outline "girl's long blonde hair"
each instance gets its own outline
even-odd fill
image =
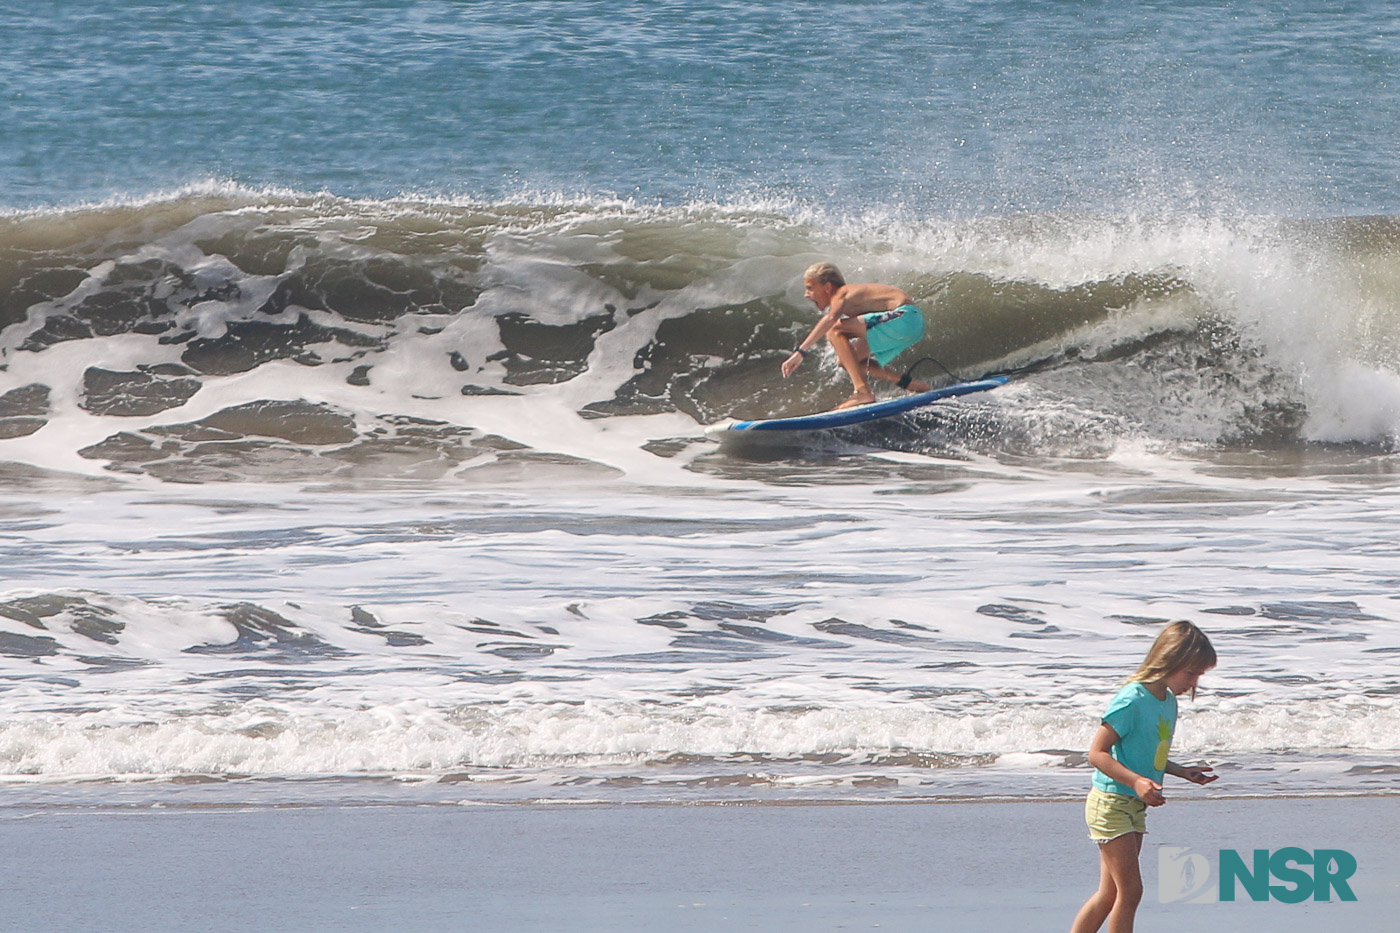
[[[1216,652],[1208,637],[1190,621],[1181,620],[1172,622],[1159,634],[1137,671],[1126,682],[1152,683],[1184,668],[1198,666],[1202,669],[1213,668],[1217,662]],[[1195,691],[1193,687],[1192,696],[1194,700]]]

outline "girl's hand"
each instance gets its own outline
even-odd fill
[[[1217,780],[1219,776],[1212,774],[1213,768],[1209,766],[1188,766],[1182,768],[1179,776],[1186,780],[1199,785],[1203,785]]]
[[[791,375],[803,361],[804,357],[802,353],[795,351],[783,362],[781,368],[782,374],[785,378]]]
[[[1161,806],[1166,802],[1162,792],[1161,785],[1145,777],[1140,776],[1133,783],[1134,792],[1149,806]]]

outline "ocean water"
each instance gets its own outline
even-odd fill
[[[1400,18],[1384,3],[1285,3],[1250,11],[1203,3],[374,2],[102,5],[74,0],[0,11],[0,615],[0,777],[9,801],[754,801],[1070,797],[1088,785],[1084,753],[1103,706],[1167,620],[1188,617],[1210,633],[1222,660],[1183,712],[1173,758],[1213,763],[1223,779],[1202,794],[1400,792],[1400,544],[1400,161],[1392,141],[1400,104]],[[820,411],[846,395],[829,354],[783,381],[778,366],[815,320],[799,275],[815,259],[832,259],[854,280],[899,283],[926,309],[930,333],[902,362],[933,380],[1013,372],[1009,386],[903,418],[766,448],[723,449],[702,434],[714,420]]]

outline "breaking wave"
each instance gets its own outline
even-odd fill
[[[212,185],[146,200],[13,213],[0,218],[0,459],[79,472],[103,469],[187,482],[336,475],[434,477],[520,460],[582,465],[588,458],[559,440],[558,426],[636,415],[662,416],[661,438],[725,416],[753,417],[813,410],[842,397],[841,375],[834,365],[805,367],[793,380],[777,379],[777,364],[813,322],[800,296],[800,271],[816,258],[832,258],[854,279],[897,281],[927,310],[930,333],[908,358],[926,379],[1011,371],[1020,376],[985,424],[969,426],[944,413],[861,439],[883,447],[973,444],[990,453],[1093,456],[1125,440],[1266,447],[1316,441],[1391,445],[1400,427],[1399,219],[1122,218],[1060,215],[963,220],[820,216],[790,204],[655,206],[618,201],[539,198],[533,202],[373,201]]]

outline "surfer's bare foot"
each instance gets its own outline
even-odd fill
[[[851,408],[874,403],[876,399],[873,393],[855,393],[832,410],[839,410]]]
[[[917,380],[912,380],[907,384],[906,389],[912,393],[921,393],[930,391],[932,387],[928,383]]]

